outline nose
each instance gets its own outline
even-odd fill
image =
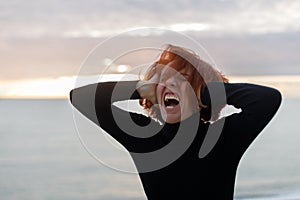
[[[168,67],[166,67],[162,72],[160,76],[160,84],[162,84],[164,86],[169,87],[173,87],[177,85],[176,75],[178,72],[172,68]]]
[[[169,76],[165,78],[164,83],[167,87],[173,87],[177,85],[177,83],[175,77],[176,76]]]

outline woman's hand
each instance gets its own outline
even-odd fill
[[[143,80],[139,81],[136,86],[137,90],[142,98],[147,99],[152,102],[153,105],[157,104],[156,92],[156,88],[159,82],[159,76],[160,75],[156,74],[150,79],[145,81]]]

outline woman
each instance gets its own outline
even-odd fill
[[[257,136],[270,121],[280,106],[281,100],[280,92],[272,88],[246,83],[229,83],[228,79],[210,65],[199,58],[194,52],[179,46],[167,45],[159,56],[158,60],[151,65],[145,75],[143,80],[137,81],[106,82],[89,85],[72,90],[70,96],[72,104],[82,113],[97,124],[126,148],[130,153],[136,165],[147,199],[233,199],[236,171],[240,160],[244,153]],[[148,111],[149,117],[142,114],[128,112],[112,105],[115,101],[139,99],[140,104]],[[240,108],[242,112],[220,118],[219,113],[226,104]],[[199,153],[211,135],[215,135],[215,140],[210,143],[211,147],[209,152],[201,157]],[[94,101],[95,108],[91,107],[90,101]],[[90,112],[94,109],[96,115]],[[148,155],[144,157],[139,155]]]

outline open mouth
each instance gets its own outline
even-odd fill
[[[175,94],[171,93],[166,93],[164,97],[164,103],[165,107],[170,108],[177,106],[179,103],[179,99]]]

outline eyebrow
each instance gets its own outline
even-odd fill
[[[184,73],[180,73],[184,76],[186,76],[190,78],[192,75],[193,74]]]

